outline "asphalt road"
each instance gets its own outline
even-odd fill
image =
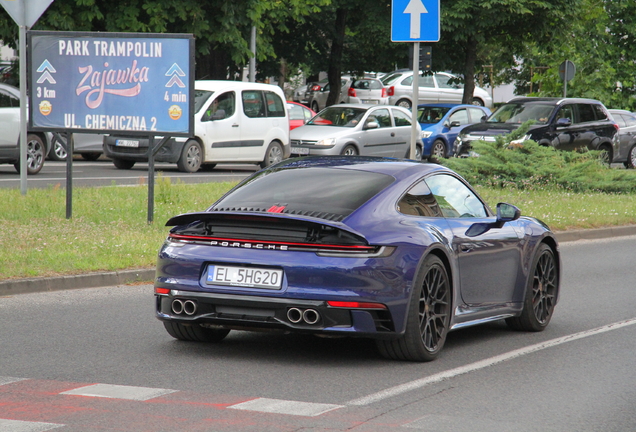
[[[63,432],[112,431],[261,431],[425,431],[429,432],[536,431],[636,431],[636,376],[633,372],[636,325],[633,255],[635,236],[600,240],[585,240],[561,244],[564,270],[561,299],[549,328],[541,333],[515,333],[499,322],[452,332],[438,361],[422,364],[383,360],[369,341],[233,331],[221,344],[184,343],[172,339],[153,315],[152,285],[120,286],[0,297],[0,429],[4,432],[53,430]]]
[[[109,159],[101,158],[97,161],[89,162],[76,157],[73,162],[72,187],[90,186],[131,185],[148,184],[148,164],[139,162],[130,170],[118,170]],[[216,181],[238,181],[257,171],[258,165],[240,164],[219,164],[213,171],[200,171],[196,173],[187,173],[179,172],[175,164],[157,163],[155,167],[155,177],[160,174],[165,178],[169,178],[174,184],[178,181],[185,183],[196,183]],[[39,174],[27,177],[27,193],[29,188],[45,188],[58,186],[67,187],[67,162],[58,162],[47,160]],[[12,165],[0,165],[0,187],[9,188],[20,188],[20,177]]]

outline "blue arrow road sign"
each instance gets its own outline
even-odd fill
[[[440,0],[392,0],[391,40],[394,42],[438,42],[440,39]]]

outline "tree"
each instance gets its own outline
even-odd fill
[[[474,79],[477,68],[488,61],[488,48],[493,45],[505,49],[508,66],[515,64],[515,55],[523,51],[525,42],[534,41],[540,44],[550,40],[563,28],[563,22],[577,7],[581,0],[446,0],[442,2],[441,15],[441,41],[433,46],[433,63],[436,70],[449,70],[463,74],[464,84],[463,103],[471,103],[475,85]]]

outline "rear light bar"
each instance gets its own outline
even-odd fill
[[[383,87],[382,90],[382,96],[381,96],[382,98],[387,97],[387,91],[386,87]]]
[[[333,307],[339,308],[360,309],[387,309],[386,305],[380,303],[362,302],[356,302],[334,301],[327,301],[328,306]]]
[[[330,251],[347,252],[370,253],[376,252],[378,248],[374,246],[362,245],[344,245],[296,242],[264,241],[248,239],[239,239],[177,234],[171,233],[168,237],[169,241],[184,243],[190,243],[215,246],[234,247],[249,249],[288,250]]]
[[[156,287],[154,288],[155,294],[162,294],[166,295],[171,293],[170,292],[171,290],[167,288],[162,288]]]
[[[394,92],[395,90],[394,86],[392,86],[388,88],[387,92],[388,96],[394,96]]]

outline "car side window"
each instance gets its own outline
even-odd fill
[[[264,117],[265,113],[264,106],[262,98],[262,92],[257,90],[242,91],[243,110],[246,116],[251,118],[260,117]]]
[[[396,126],[398,127],[403,126],[411,126],[411,121],[407,114],[399,110],[393,108],[392,112],[394,117],[395,125]]]
[[[570,119],[570,120],[573,124],[575,121],[573,109],[573,105],[565,105],[561,107],[561,108],[557,113],[555,120],[555,121],[559,119],[564,118]]]
[[[439,74],[435,74],[435,77],[440,88],[446,88],[457,89],[462,87],[456,83],[454,84],[449,84],[449,82],[453,77],[445,75]]]
[[[592,105],[592,106],[596,116],[596,120],[607,120],[608,118],[607,112],[605,111],[601,105],[596,104]]]
[[[386,127],[390,127],[392,126],[391,121],[390,114],[388,109],[379,109],[374,111],[372,115],[375,116],[376,121],[379,123],[380,128]]]
[[[579,115],[579,123],[592,122],[596,120],[595,112],[592,105],[588,104],[577,104]]]
[[[444,217],[432,193],[427,185],[424,181],[421,181],[414,186],[398,201],[397,210],[402,213],[407,215],[429,217]]]
[[[471,123],[476,123],[480,122],[483,117],[488,117],[485,112],[478,108],[468,108]]]
[[[622,128],[627,126],[625,121],[625,117],[619,114],[614,114],[613,117],[616,123]]]
[[[276,93],[268,91],[264,92],[266,103],[267,117],[285,117],[285,106],[282,100]]]
[[[485,205],[465,184],[455,177],[445,174],[440,174],[429,177],[425,180],[433,195],[443,215],[448,218],[467,217],[483,218],[488,216]]]
[[[460,125],[465,125],[469,123],[468,113],[466,109],[460,109],[451,114],[451,115],[448,119],[450,123],[455,122],[459,122]]]
[[[206,116],[201,120],[205,121],[226,119],[233,115],[235,110],[235,92],[227,92],[220,95],[211,102],[206,111]]]
[[[310,120],[313,116],[312,117],[312,113],[309,109],[305,108],[302,108],[304,116],[304,119],[305,123]]]
[[[0,92],[0,108],[4,108],[13,107],[19,106],[19,101],[13,97],[7,94]]]
[[[636,126],[636,116],[630,115],[624,115],[622,116],[625,122],[626,126],[626,127],[635,126]]]
[[[304,111],[302,107],[298,105],[293,104],[289,104],[288,106],[289,110],[289,116],[290,120],[301,120],[305,121]]]

